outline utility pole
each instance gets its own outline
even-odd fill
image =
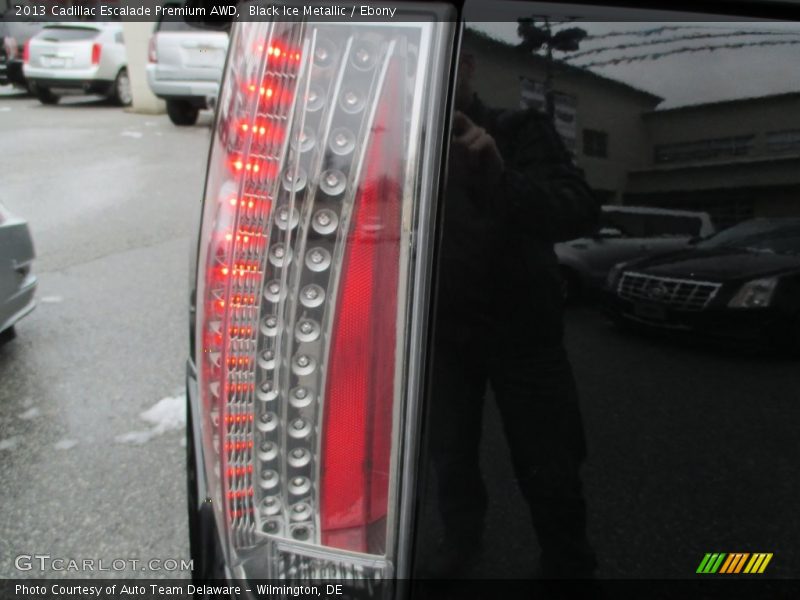
[[[569,52],[577,51],[582,40],[587,36],[587,32],[582,28],[572,27],[553,32],[553,28],[549,18],[545,17],[538,20],[535,16],[518,19],[517,35],[523,40],[516,46],[527,53],[535,54],[544,48],[545,68],[544,95],[546,115],[555,122],[555,62],[554,51]]]

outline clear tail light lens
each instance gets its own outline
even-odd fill
[[[444,8],[429,4],[413,13],[414,21],[385,23],[240,22],[234,27],[211,153],[204,208],[198,278],[197,356],[206,463],[220,530],[225,532],[228,560],[241,576],[270,578],[341,577],[381,578],[394,574],[405,416],[413,395],[407,383],[410,364],[408,350],[414,283],[421,265],[417,242],[421,212],[428,211],[441,156],[430,149],[440,137],[449,54],[443,50],[452,38],[452,24],[440,18]]]
[[[100,43],[93,43],[92,47],[91,60],[91,65],[98,65],[100,61],[101,55],[102,47]]]

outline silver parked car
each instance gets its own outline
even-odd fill
[[[14,325],[35,308],[34,294],[37,284],[37,279],[30,270],[35,256],[32,239],[27,222],[14,216],[0,204],[0,343],[13,338],[15,334]]]
[[[173,124],[181,126],[193,125],[197,121],[199,110],[214,107],[228,47],[228,34],[223,31],[214,31],[200,28],[181,19],[161,19],[156,25],[154,33],[150,41],[149,60],[146,71],[148,83],[153,93],[166,101],[168,114]]]
[[[120,105],[130,105],[132,98],[122,26],[116,23],[60,23],[46,26],[41,32],[29,40],[25,55],[24,73],[34,92],[43,104],[56,104],[62,94],[79,93],[105,95]]]
[[[602,207],[601,223],[593,236],[556,244],[555,249],[561,272],[564,295],[566,299],[573,299],[585,293],[590,294],[602,289],[609,271],[614,265],[645,256],[670,252],[685,248],[692,239],[708,237],[716,232],[708,213],[648,207],[622,206],[607,205]]]

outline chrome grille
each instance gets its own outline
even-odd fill
[[[617,289],[618,296],[626,300],[652,302],[681,310],[692,311],[703,310],[716,295],[721,285],[717,283],[693,280],[653,276],[632,272],[625,272],[620,279]]]

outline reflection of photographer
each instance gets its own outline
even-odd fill
[[[527,502],[542,551],[541,575],[556,577],[591,576],[596,563],[586,537],[586,516],[578,469],[586,453],[576,388],[563,344],[562,302],[554,242],[579,237],[594,228],[598,210],[591,192],[547,117],[533,111],[503,111],[486,108],[471,91],[474,63],[468,54],[461,62],[449,165],[434,360],[434,394],[431,408],[433,457],[439,484],[438,498],[445,534],[437,575],[468,575],[479,557],[487,498],[479,468],[482,408],[487,381],[491,386],[511,452],[517,482]]]

